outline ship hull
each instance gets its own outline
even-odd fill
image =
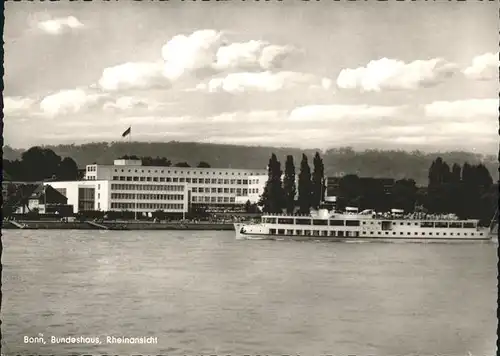
[[[269,234],[268,229],[261,225],[247,225],[239,223],[234,225],[237,240],[261,240],[284,241],[305,241],[328,242],[361,243],[377,242],[380,243],[469,243],[473,242],[494,243],[499,240],[490,234],[486,233],[482,236],[455,238],[437,237],[432,238],[425,236],[380,237],[360,236],[355,237],[347,236],[342,237],[322,236],[303,236],[282,234],[282,235]]]

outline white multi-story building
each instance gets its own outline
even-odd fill
[[[87,164],[84,181],[64,182],[53,182],[47,183],[65,195],[68,199],[68,204],[73,204],[75,212],[82,210],[99,210],[103,211],[124,210],[143,212],[151,212],[157,210],[180,213],[189,211],[190,205],[205,205],[227,207],[243,204],[248,200],[252,202],[257,202],[267,179],[267,170],[229,169],[182,167],[143,166],[141,160],[127,160],[121,159],[114,161],[114,165]]]
[[[247,200],[250,200],[251,203],[256,203],[260,200],[260,196],[263,194],[265,185],[266,185],[268,179],[268,175],[266,174],[262,174],[264,175],[253,175],[249,177],[248,191],[248,195]]]

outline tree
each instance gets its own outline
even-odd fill
[[[76,163],[73,159],[69,157],[65,157],[60,163],[58,169],[57,175],[57,179],[65,181],[70,181],[79,179],[78,178],[78,167]]]
[[[251,201],[249,200],[247,200],[245,204],[245,205],[244,209],[246,213],[258,213],[259,211],[257,204],[249,202]]]
[[[51,150],[35,146],[31,148],[22,154],[22,173],[24,180],[35,181],[39,181],[56,175],[62,158],[57,155]]]
[[[459,183],[461,179],[461,166],[456,163],[454,163],[452,167],[450,181],[454,183]]]
[[[190,165],[186,162],[180,162],[178,163],[177,163],[173,166],[178,167],[190,167]]]
[[[296,184],[295,183],[295,168],[292,155],[288,155],[286,160],[285,167],[285,173],[283,181],[284,200],[284,204],[288,214],[293,214],[295,207]]]
[[[197,166],[199,168],[211,168],[211,167],[208,163],[204,161],[200,161]]]
[[[258,204],[263,207],[263,211],[269,213],[281,213],[284,204],[284,200],[282,184],[281,179],[282,172],[280,163],[277,159],[276,155],[273,153],[269,161],[268,168],[268,179],[265,186],[264,191]]]
[[[415,181],[411,179],[403,179],[395,182],[391,190],[392,203],[392,207],[395,208],[404,210],[406,212],[410,212],[414,211],[417,199],[417,189]]]
[[[312,199],[311,203],[313,207],[317,209],[322,201],[324,200],[325,191],[324,174],[324,166],[323,161],[320,156],[318,152],[316,152],[313,161],[314,170],[313,171],[311,183],[312,187],[312,195],[311,199]]]
[[[337,198],[337,208],[342,209],[348,206],[355,206],[359,207],[360,203],[362,199],[362,187],[360,179],[357,175],[349,174],[342,177],[339,182],[339,195]]]
[[[481,163],[475,167],[477,180],[477,184],[485,190],[486,190],[491,187],[492,183],[493,185],[493,180],[487,168]]]
[[[298,199],[299,211],[302,213],[309,213],[311,205],[312,205],[311,196],[312,189],[311,184],[311,173],[307,157],[304,153],[302,157],[301,165],[298,182]]]
[[[167,167],[171,166],[171,161],[164,157],[159,157],[158,155],[155,159],[149,156],[146,156],[141,158],[142,164],[145,166],[162,166]]]
[[[245,208],[244,206],[245,212],[247,212],[247,214],[250,210],[251,204],[250,200],[247,200],[245,204]]]

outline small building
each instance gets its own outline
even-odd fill
[[[30,212],[37,211],[42,214],[47,213],[47,208],[52,207],[48,210],[56,211],[55,206],[66,206],[68,199],[63,195],[59,192],[50,186],[41,184],[38,184],[34,189],[29,196],[23,197],[22,198],[16,208],[15,213],[20,214],[24,214]]]

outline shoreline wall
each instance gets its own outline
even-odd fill
[[[49,229],[72,230],[157,230],[221,230],[228,231],[235,230],[232,223],[163,223],[145,222],[129,222],[125,221],[101,222],[97,224],[103,227],[100,227],[88,222],[71,222],[49,221],[32,221],[18,220],[17,223],[23,225],[23,229],[31,230],[32,229]],[[2,223],[2,229],[16,229],[20,230],[21,228],[8,221]]]

